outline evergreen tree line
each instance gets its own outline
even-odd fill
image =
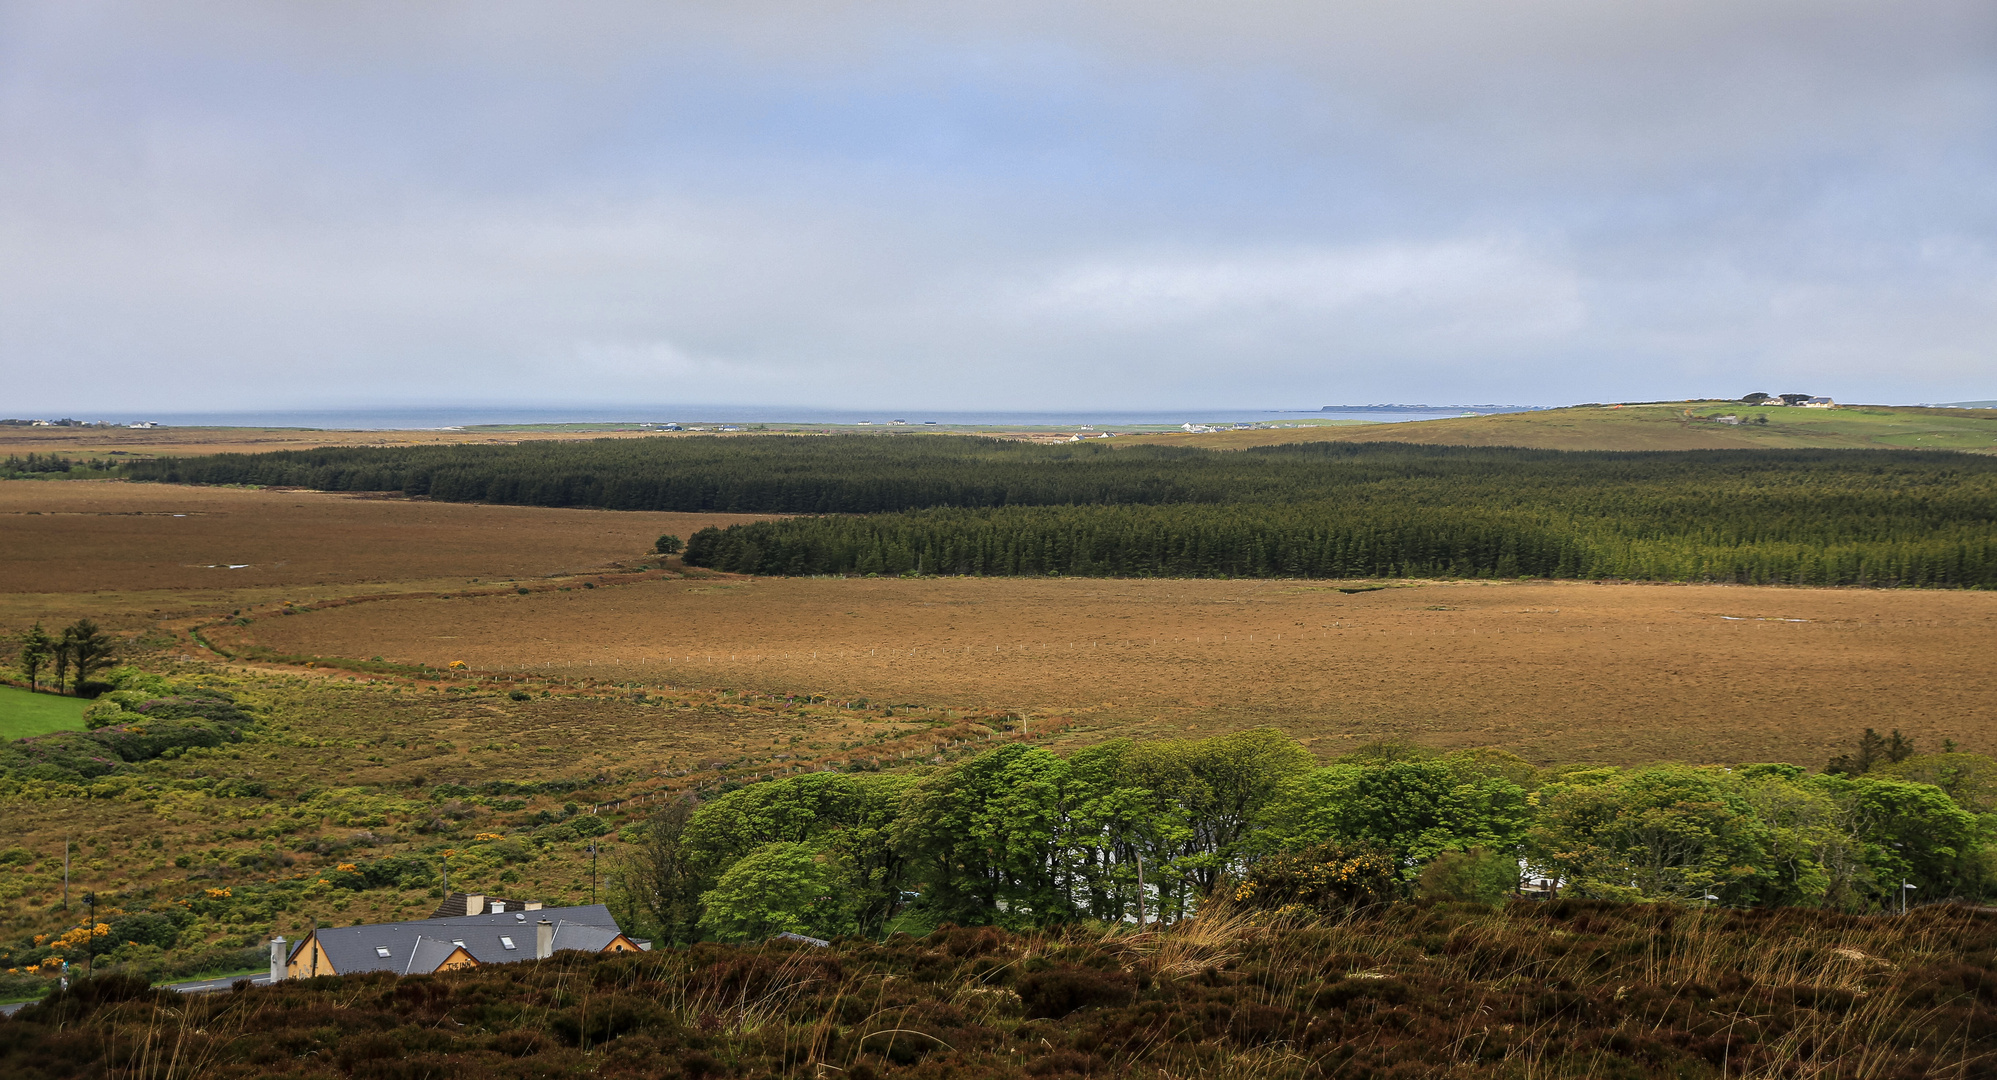
[[[755,783],[700,805],[673,803],[651,820],[620,880],[625,914],[669,940],[758,940],[781,931],[816,936],[926,928],[946,922],[1026,928],[1075,921],[1172,921],[1219,897],[1253,903],[1258,889],[1342,894],[1345,901],[1380,902],[1417,895],[1496,903],[1527,888],[1582,898],[1744,906],[1809,906],[1864,913],[1947,899],[1981,900],[1997,889],[1997,851],[1992,848],[1997,761],[1969,753],[1905,754],[1856,775],[1786,765],[1537,768],[1507,752],[1485,749],[1440,756],[1408,746],[1375,745],[1326,767],[1282,733],[1263,729],[1202,740],[1106,743],[1064,756],[1020,742],[926,773],[819,773]]]
[[[1569,452],[1395,444],[1306,443],[1233,452],[1098,443],[1051,446],[931,435],[610,440],[493,447],[344,448],[133,463],[124,470],[134,478],[177,482],[273,484],[337,490],[395,491],[444,500],[641,510],[766,512],[813,516],[704,534],[688,544],[688,563],[762,574],[881,573],[1299,576],[1409,575],[1615,577],[1823,584],[1986,586],[1997,582],[1997,460],[1962,454],[1888,451]]]
[[[1688,523],[1645,512],[1635,501],[1624,512],[1593,517],[1552,507],[1421,506],[1369,500],[1341,504],[1016,507],[988,510],[930,510],[851,517],[807,517],[700,530],[685,545],[686,564],[760,575],[928,574],[1219,577],[1519,577],[1722,581],[1762,584],[1986,587],[1997,583],[1997,531],[1985,522],[1893,530],[1878,538],[1838,541],[1809,517],[1767,515],[1766,521]]]
[[[0,465],[0,476],[21,477],[95,469],[109,470],[116,467],[118,463],[114,461],[95,462],[84,459],[74,459],[52,454],[39,454],[31,452],[25,455],[9,454]]]
[[[30,693],[39,690],[42,671],[49,671],[54,689],[58,694],[65,692],[66,681],[70,691],[81,693],[100,687],[89,680],[92,674],[110,665],[116,648],[116,639],[99,628],[91,619],[83,618],[53,634],[45,630],[39,622],[21,635],[17,661],[19,668],[28,678]]]
[[[1660,515],[1708,522],[1738,499],[1767,504],[1778,518],[1801,514],[1865,530],[1872,515],[1934,523],[1972,518],[1988,522],[1997,485],[1997,460],[1945,452],[1825,451],[1577,452],[1376,443],[1302,443],[1229,452],[1096,442],[1047,446],[995,439],[929,436],[764,437],[532,442],[513,446],[350,447],[132,462],[121,470],[130,479],[182,483],[294,486],[324,490],[396,492],[446,501],[681,512],[864,513],[943,507],[1272,503],[1369,498],[1447,505],[1470,502],[1612,508],[1640,496]]]

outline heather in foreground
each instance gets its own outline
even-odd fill
[[[0,1073],[19,1078],[116,1076],[845,1077],[1155,1076],[1162,1077],[1971,1077],[1997,1075],[1997,916],[1943,905],[1900,916],[1857,916],[1790,909],[1732,910],[1582,901],[1514,902],[1502,910],[1450,904],[1394,904],[1316,921],[1286,922],[1217,907],[1165,930],[1026,934],[947,928],[923,939],[735,947],[707,944],[619,958],[560,954],[550,960],[430,977],[350,976],[186,999],[126,981],[85,982],[0,1024]]]

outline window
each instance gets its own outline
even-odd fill
[[[504,949],[509,950],[515,950],[517,947],[512,938],[507,936],[501,936],[500,941]]]
[[[389,948],[378,946],[375,951],[379,957],[386,958],[390,957],[391,953]]]

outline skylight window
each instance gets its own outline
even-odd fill
[[[504,949],[509,950],[515,950],[517,947],[512,938],[507,936],[502,936],[500,940]]]
[[[391,953],[390,948],[378,946],[376,950],[378,956],[384,958],[390,957]]]

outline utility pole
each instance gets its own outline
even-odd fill
[[[66,912],[69,907],[69,894],[71,847],[71,841],[65,838],[64,864],[63,908]]]
[[[596,902],[597,876],[597,857],[598,845],[593,840],[590,846],[592,861],[590,892],[590,902],[593,906]]]
[[[92,890],[84,895],[84,899],[88,907],[88,920],[86,924],[86,978],[91,975],[94,956],[94,939],[96,923],[95,915],[96,895]]]

